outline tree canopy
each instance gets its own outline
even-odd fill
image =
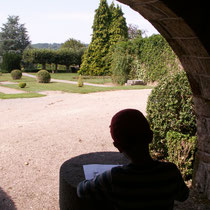
[[[0,44],[1,42],[0,48],[0,52],[2,56],[4,53],[13,52],[22,54],[24,49],[30,44],[29,35],[28,37],[27,31],[24,24],[20,24],[19,21],[19,16],[9,16],[7,20],[7,23],[3,24],[3,27],[1,27],[0,38]]]
[[[69,39],[65,42],[62,44],[61,48],[69,48],[75,50],[81,50],[79,49],[84,48],[87,46],[85,44],[78,40],[71,38]]]

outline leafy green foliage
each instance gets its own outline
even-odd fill
[[[109,27],[109,45],[112,46],[116,44],[116,43],[120,41],[124,41],[128,40],[128,28],[126,23],[126,19],[124,18],[122,10],[118,4],[115,8],[114,4],[113,2],[110,6],[111,17],[111,21]]]
[[[41,71],[37,72],[37,81],[40,83],[49,83],[51,79],[50,73],[48,71],[44,70],[39,70]]]
[[[21,60],[22,58],[20,54],[13,52],[8,52],[4,54],[3,57],[3,61],[1,65],[1,69],[7,72],[11,72],[14,69],[18,69],[22,68],[20,66]]]
[[[132,49],[130,43],[132,42],[119,42],[115,47],[112,56],[111,70],[112,72],[112,79],[113,83],[116,83],[121,85],[125,84],[129,77],[129,74],[131,70],[131,66],[133,58],[132,57]]]
[[[177,57],[169,45],[164,38],[160,35],[152,35],[152,36],[141,39],[140,40],[138,52],[139,54],[139,58],[137,58],[138,62],[137,61],[138,65],[136,73],[137,73],[138,77],[146,82],[152,82],[160,80],[162,77],[167,75],[173,73],[177,72],[183,69]]]
[[[126,45],[124,42],[125,47],[121,50],[123,53],[116,53],[121,43],[115,45],[113,50],[111,67],[116,66],[115,62],[116,63],[120,62],[123,58],[125,54],[130,56],[130,62],[129,79],[140,79],[146,82],[150,82],[159,81],[163,77],[181,71],[183,69],[175,54],[170,47],[164,38],[160,35],[154,35],[146,38],[142,38],[141,34],[137,32],[132,32],[136,34],[136,38],[128,40]],[[116,74],[116,69],[113,73],[113,68],[111,73]],[[122,72],[122,69],[118,69],[119,72]],[[131,35],[135,37],[135,34]]]
[[[83,54],[83,50],[85,50],[82,48],[76,51],[70,48],[63,48],[58,50],[42,49],[28,49],[24,51],[23,55],[23,59],[24,65],[26,68],[32,64],[42,64],[42,68],[45,69],[46,69],[46,64],[55,64],[57,71],[58,64],[67,66],[66,67],[68,73],[70,70],[70,66],[73,65],[80,65],[81,63],[81,58]]]
[[[69,39],[65,42],[63,43],[65,44],[62,44],[61,48],[65,48],[75,50],[73,51],[80,50],[82,48],[86,48],[86,45],[81,42],[81,41],[71,38]]]
[[[189,134],[190,137],[195,136],[196,130],[196,122],[193,107],[192,93],[190,87],[188,80],[184,71],[173,75],[167,76],[167,78],[163,78],[159,83],[152,91],[151,95],[149,97],[147,107],[147,118],[149,122],[154,133],[154,138],[153,143],[151,148],[156,151],[161,153],[167,156],[166,137],[167,132],[172,131],[178,132],[184,134]]]
[[[21,70],[16,69],[11,71],[11,76],[13,80],[17,80],[21,79],[22,75],[22,74]]]
[[[95,13],[94,21],[93,26],[93,33],[91,42],[84,54],[81,67],[79,73],[87,75],[109,75],[110,73],[111,54],[110,52],[113,45],[119,41],[127,39],[128,35],[126,23],[121,9],[118,5],[115,9],[114,3],[109,7],[106,0],[101,0],[98,8]]]
[[[26,83],[25,82],[21,82],[17,85],[21,88],[25,88],[26,87]]]
[[[192,178],[194,156],[196,148],[196,136],[192,136],[176,132],[172,131],[168,131],[166,137],[166,144],[168,152],[168,160],[176,164],[180,170],[184,179],[188,180]]]
[[[24,25],[25,24],[19,24],[19,16],[9,16],[7,20],[7,23],[3,24],[3,26],[1,29],[0,37],[1,49],[1,53],[2,55],[5,53],[9,52],[13,52],[22,54],[23,50],[30,44],[29,37],[27,34],[27,31]]]

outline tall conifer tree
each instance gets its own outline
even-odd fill
[[[111,47],[119,41],[124,41],[128,39],[128,30],[125,19],[123,16],[123,12],[119,6],[115,7],[114,2],[109,7],[106,0],[101,0],[100,3],[99,8],[96,10],[94,19],[92,40],[90,44],[83,57],[83,61],[79,72],[80,74],[97,75],[105,75],[110,74],[111,52]]]
[[[83,62],[81,66],[80,73],[82,73],[92,75],[105,75],[108,70],[107,68],[106,70],[104,58],[108,52],[109,48],[109,29],[110,19],[111,17],[109,8],[107,3],[106,0],[101,0],[100,3],[99,8],[95,11],[95,15],[94,19],[92,40],[88,48],[83,57]]]
[[[112,20],[110,24],[109,31],[109,38],[110,46],[114,45],[115,44],[119,41],[127,41],[128,39],[128,28],[126,22],[126,20],[123,15],[124,15],[120,6],[118,4],[116,8],[113,3],[112,3],[110,7],[111,14],[111,18]]]

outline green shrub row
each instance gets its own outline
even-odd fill
[[[152,35],[152,36],[144,38],[140,36],[133,40],[131,40],[117,43],[113,49],[111,66],[111,70],[113,79],[113,81],[119,84],[123,84],[129,79],[140,79],[146,82],[151,82],[158,81],[162,78],[174,73],[179,72],[184,69],[183,68],[179,60],[166,41],[161,35]]]
[[[185,72],[180,72],[162,79],[157,86],[153,89],[151,94],[148,99],[147,108],[147,118],[149,122],[154,133],[154,137],[153,142],[151,145],[151,150],[159,154],[163,157],[168,159],[176,163],[186,178],[192,177],[192,162],[196,143],[195,139],[196,133],[196,121],[194,112],[192,94],[188,80]]]

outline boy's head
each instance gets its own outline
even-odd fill
[[[141,112],[135,109],[125,109],[120,111],[114,115],[111,121],[110,129],[111,135],[114,141],[114,145],[119,149],[120,148],[124,150],[134,147],[138,145],[147,145],[152,142],[153,137],[153,133],[150,128],[149,124],[147,120]]]

